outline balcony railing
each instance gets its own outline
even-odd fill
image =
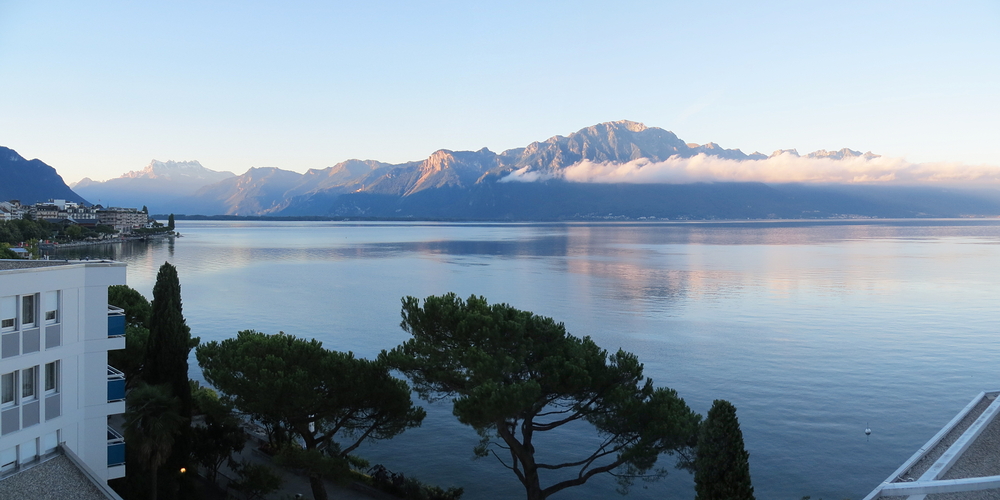
[[[112,467],[125,464],[125,444],[124,437],[119,433],[110,427],[107,427],[108,459],[108,467]]]
[[[108,308],[108,338],[117,337],[125,336],[125,313],[123,309],[109,305]]]
[[[121,371],[109,365],[107,367],[107,381],[108,403],[125,400],[125,387],[126,383],[125,374]]]

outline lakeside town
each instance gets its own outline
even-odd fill
[[[18,200],[0,201],[0,256],[7,258],[39,258],[41,250],[51,250],[60,246],[72,246],[104,243],[114,240],[147,238],[156,235],[173,234],[172,216],[166,226],[149,217],[148,208],[104,207],[100,205],[88,205],[62,199],[49,199],[48,201],[25,205]]]

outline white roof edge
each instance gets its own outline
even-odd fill
[[[873,500],[880,497],[885,488],[927,454],[931,450],[940,443],[942,439],[958,425],[987,395],[1000,393],[1000,390],[991,390],[987,391],[982,391],[940,430],[897,469],[884,481],[865,497],[863,500]],[[898,492],[891,492],[898,496]]]
[[[88,466],[63,442],[58,445],[65,455],[83,473],[86,478],[111,500],[124,500],[104,481],[99,479],[97,474]]]

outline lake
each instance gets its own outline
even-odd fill
[[[980,391],[1000,388],[996,359],[1000,353],[1000,220],[867,220],[817,222],[484,224],[464,223],[248,222],[177,221],[180,239],[76,249],[66,255],[116,258],[128,263],[128,284],[150,297],[158,267],[166,260],[178,266],[186,321],[203,342],[228,338],[245,328],[320,339],[326,347],[372,357],[409,337],[400,327],[400,297],[444,294],[479,295],[564,322],[570,334],[590,337],[607,350],[623,349],[637,354],[657,386],[674,387],[694,410],[704,415],[714,399],[728,399],[738,410],[758,499],[861,498],[893,471]],[[466,500],[525,497],[518,481],[492,458],[472,460],[477,435],[453,419],[449,404],[421,404],[429,410],[425,424],[394,439],[364,447],[362,457],[439,486],[464,486]],[[635,485],[628,498],[692,499],[694,482],[687,472],[671,470],[668,479]],[[614,481],[604,477],[553,496],[557,499],[616,498]],[[562,433],[538,448],[554,457],[580,450],[594,439],[587,433]],[[191,378],[202,379],[192,357]]]

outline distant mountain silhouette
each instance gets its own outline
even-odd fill
[[[1000,214],[1000,197],[996,192],[866,185],[780,185],[751,182],[718,182],[678,184],[610,184],[567,182],[562,173],[584,161],[599,164],[624,164],[637,160],[657,162],[700,155],[738,161],[767,159],[768,155],[726,149],[712,142],[702,145],[684,142],[672,132],[628,120],[598,124],[572,133],[497,153],[485,148],[475,151],[438,150],[423,160],[396,164],[354,159],[301,174],[275,168],[253,168],[240,176],[208,170],[196,163],[155,162],[145,169],[102,184],[115,190],[102,196],[124,196],[123,189],[139,194],[139,180],[169,191],[174,198],[149,199],[152,191],[143,192],[148,204],[153,213],[220,215],[350,216],[516,220],[552,220],[637,218],[706,219],[869,217],[947,217]],[[838,151],[816,151],[804,157],[835,161],[871,160],[879,156],[845,148]],[[800,157],[795,149],[775,151],[771,156]],[[79,183],[81,194],[94,198],[90,184]],[[533,182],[506,182],[515,177]],[[207,173],[224,177],[213,181]],[[167,178],[166,171],[179,173]]]
[[[75,190],[92,201],[107,206],[142,207],[147,205],[151,213],[162,213],[176,208],[178,198],[190,196],[202,187],[235,177],[232,172],[219,172],[205,168],[197,161],[178,162],[172,161],[164,162],[153,160],[143,170],[127,172],[120,177],[104,181],[94,181],[86,177],[72,186]]]
[[[27,160],[12,149],[0,146],[0,201],[19,200],[23,204],[28,205],[53,199],[62,199],[79,203],[90,204],[68,186],[54,168],[37,159]]]

